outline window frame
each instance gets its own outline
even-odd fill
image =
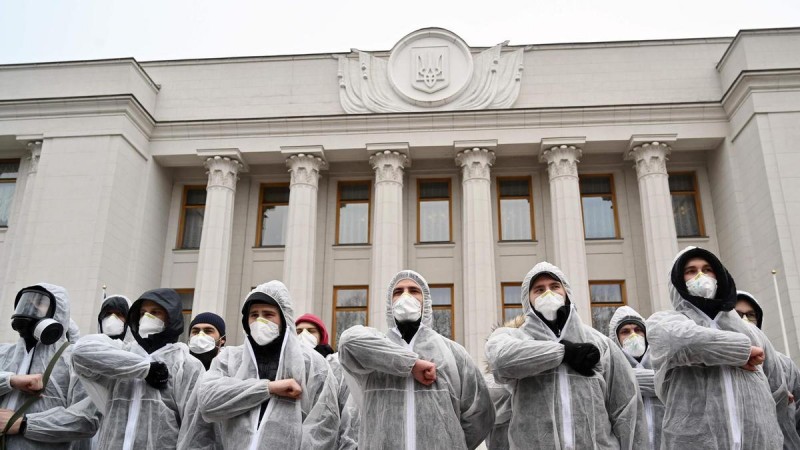
[[[614,239],[621,239],[621,235],[618,214],[618,205],[616,195],[616,191],[614,175],[613,173],[600,173],[598,174],[579,174],[579,184],[581,178],[609,178],[610,184],[610,193],[612,200],[612,212],[613,210],[615,237],[588,238],[586,235],[585,220],[585,215],[583,201],[584,197],[602,197],[610,194],[586,194],[580,193],[580,183],[579,186],[579,193],[581,200],[582,222],[584,233],[584,240],[592,241]]]
[[[263,213],[266,206],[281,206],[286,205],[288,208],[289,201],[279,203],[277,202],[264,202],[264,192],[267,188],[274,187],[290,187],[290,182],[276,182],[274,183],[261,183],[259,186],[259,198],[258,221],[256,231],[255,247],[260,248],[278,248],[285,247],[285,235],[284,238],[284,244],[280,245],[262,245],[262,234],[264,217]]]
[[[349,246],[358,245],[371,245],[371,229],[373,189],[372,190],[373,185],[372,180],[338,180],[336,188],[336,214],[335,237],[335,245]],[[367,242],[359,243],[339,243],[340,235],[339,235],[341,216],[340,218],[341,208],[343,202],[341,198],[341,187],[349,185],[358,185],[360,184],[364,184],[368,185],[369,198],[365,201],[363,200],[345,200],[343,204],[358,203],[368,203],[367,230]]]
[[[628,305],[627,300],[627,293],[625,280],[591,280],[588,282],[589,286],[590,304],[590,318],[592,318],[592,308],[597,307],[615,307],[617,308]],[[591,289],[592,285],[619,285],[621,294],[621,302],[614,302],[610,303],[606,302],[594,302],[591,298]],[[590,326],[594,327],[593,320],[590,324]]]
[[[522,314],[524,315],[525,308],[521,304],[521,298],[517,299],[517,304],[507,304],[505,300],[505,287],[510,286],[515,287],[519,287],[521,291],[522,281],[518,282],[500,282],[501,290],[501,294],[500,298],[501,304],[501,314],[500,319],[502,324],[505,324],[506,310],[510,308],[517,309],[522,308]]]
[[[359,312],[364,311],[366,320],[363,326],[369,326],[369,314],[370,294],[368,285],[342,285],[333,287],[331,331],[329,338],[329,344],[332,348],[336,348],[337,325],[336,316],[336,312]],[[366,290],[366,305],[363,307],[337,307],[338,292],[341,290]]]
[[[449,306],[443,305],[432,305],[432,311],[441,310],[448,310],[448,308],[450,312],[451,326],[451,336],[449,336],[449,339],[455,341],[456,329],[455,315],[454,292],[454,284],[440,283],[436,284],[429,284],[429,289],[438,288],[450,288],[450,302]]]
[[[527,242],[536,241],[536,236],[534,219],[535,217],[533,199],[533,181],[531,176],[496,176],[497,200],[498,222],[498,235],[499,241],[506,242]],[[523,199],[527,198],[529,202],[530,224],[531,239],[503,239],[502,232],[502,212],[501,201],[504,199]],[[501,181],[514,181],[517,180],[528,180],[528,193],[527,197],[517,196],[502,196],[501,191]]]
[[[19,176],[22,164],[22,159],[11,159],[0,159],[0,164],[11,163],[17,163],[17,176],[13,178],[0,178],[0,183],[5,184],[16,184],[19,179]],[[11,215],[11,209],[13,205],[14,199],[16,195],[16,186],[15,191],[11,199],[11,203],[9,206],[9,216]],[[4,229],[8,228],[8,224],[4,225],[0,225],[0,229]],[[9,217],[9,222],[10,222],[11,217]]]
[[[444,178],[416,178],[416,198],[417,196],[416,207],[417,216],[416,225],[416,244],[430,244],[453,243],[453,223],[452,200],[453,194],[452,189],[452,179],[446,177]],[[446,182],[448,186],[448,195],[447,199],[448,203],[448,215],[449,227],[448,229],[449,239],[445,241],[421,241],[421,201],[440,201],[444,199],[443,197],[424,199],[421,198],[421,192],[420,185],[427,182]]]
[[[181,314],[183,315],[188,313],[189,318],[189,322],[184,323],[184,333],[178,339],[183,339],[185,333],[186,339],[185,343],[187,343],[191,335],[191,327],[189,327],[190,322],[191,323],[194,304],[194,298],[195,288],[174,288],[173,290],[180,295],[181,294],[192,294],[192,309],[188,310],[184,309],[182,304]]]
[[[201,208],[197,205],[186,205],[189,190],[197,190],[201,189],[206,190],[208,186],[202,185],[184,185],[183,188],[181,204],[179,216],[179,227],[176,245],[176,249],[183,250],[199,250],[199,244],[198,247],[182,247],[185,228],[185,213],[187,208],[194,209]],[[206,203],[203,204],[202,208],[206,209],[207,197],[206,199]]]
[[[699,235],[683,236],[678,235],[677,238],[694,238],[707,237],[704,224],[702,205],[700,197],[700,192],[697,175],[697,171],[677,171],[673,172],[668,172],[668,176],[679,175],[692,175],[694,184],[694,191],[672,191],[670,188],[670,197],[671,201],[674,194],[683,195],[691,194],[694,198],[698,219],[698,227]],[[673,221],[674,219],[674,213],[673,215]]]

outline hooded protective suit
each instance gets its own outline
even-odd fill
[[[360,406],[361,420],[359,447],[370,449],[404,448],[409,449],[473,449],[481,443],[494,425],[494,411],[488,390],[478,368],[462,346],[440,335],[432,329],[432,300],[427,282],[416,272],[408,270],[397,273],[388,287],[386,310],[389,333],[385,335],[376,329],[359,326],[351,327],[342,334],[339,344],[339,359],[346,373],[353,378],[351,394]],[[395,285],[403,279],[410,279],[419,285],[423,294],[421,323],[413,338],[407,344],[396,325],[392,310],[392,293]],[[431,385],[425,386],[417,382],[410,373],[418,358],[435,363],[437,380]]]
[[[512,414],[509,432],[509,443],[511,449],[528,449],[533,443],[542,448],[575,449],[640,449],[645,447],[646,437],[642,430],[646,428],[641,399],[632,370],[621,349],[596,330],[583,324],[573,305],[569,304],[570,312],[558,338],[530,305],[529,291],[533,280],[542,273],[553,274],[562,284],[569,299],[573,295],[570,286],[560,268],[546,262],[540,262],[527,274],[522,284],[521,304],[525,313],[525,322],[520,329],[499,328],[491,336],[486,345],[487,359],[493,370],[495,380],[509,385],[512,390]],[[559,342],[563,339],[575,343],[591,343],[600,350],[600,359],[592,376],[587,377],[576,372],[564,362],[565,347]]]
[[[789,357],[782,353],[776,351],[775,354],[778,358],[783,372],[787,387],[795,399],[794,403],[789,404],[778,417],[779,422],[784,438],[784,449],[800,449],[800,430],[798,427],[798,420],[800,420],[800,414],[797,414],[797,404],[800,399],[800,371],[795,363]],[[757,319],[756,327],[760,330],[763,320],[763,311],[760,305],[754,296],[748,292],[739,290],[737,293],[737,300],[744,300],[748,302],[756,313]]]
[[[27,412],[27,428],[24,435],[12,435],[7,437],[7,446],[8,450],[27,449],[66,449],[88,445],[89,440],[96,431],[99,424],[92,411],[72,407],[87,397],[77,377],[71,374],[72,359],[71,348],[67,348],[56,363],[41,398]],[[51,293],[55,298],[55,306],[53,318],[63,326],[64,334],[53,344],[47,346],[38,341],[29,353],[26,349],[25,339],[20,338],[16,344],[0,344],[0,408],[16,410],[29,398],[28,394],[13,389],[10,384],[11,376],[19,374],[42,374],[53,356],[66,340],[66,332],[70,324],[68,295],[64,287],[43,283],[37,285]]]
[[[660,450],[661,440],[661,428],[665,410],[663,404],[656,395],[654,387],[654,372],[650,359],[649,347],[639,361],[623,350],[623,353],[633,369],[642,398],[647,426],[647,448],[653,450]],[[622,306],[615,311],[609,323],[609,338],[622,349],[622,344],[619,340],[618,335],[619,328],[623,325],[630,323],[636,323],[644,330],[646,330],[645,319],[629,306]]]
[[[674,310],[655,313],[646,321],[652,365],[655,371],[655,387],[657,395],[665,405],[665,415],[662,427],[662,449],[781,449],[783,441],[776,414],[776,404],[788,406],[788,395],[779,362],[769,342],[758,329],[743,322],[733,309],[736,301],[736,289],[733,279],[715,256],[704,249],[689,247],[678,254],[670,274],[671,283],[669,287]],[[717,278],[717,290],[714,300],[689,295],[684,279],[684,267],[692,257],[703,257],[713,268]],[[758,346],[764,349],[766,359],[762,367],[753,372],[741,368],[749,361],[751,346]],[[714,319],[703,311],[712,311]]]
[[[210,422],[219,422],[222,434],[221,439],[225,448],[243,450],[261,448],[287,450],[303,448],[313,449],[334,448],[339,427],[339,413],[335,378],[324,358],[314,350],[302,344],[296,334],[291,300],[287,288],[280,281],[272,281],[255,287],[247,297],[257,293],[265,294],[277,303],[283,315],[285,330],[275,380],[293,379],[302,387],[302,396],[296,400],[269,394],[268,380],[260,379],[253,347],[249,338],[242,346],[225,346],[213,361],[209,370],[203,377],[198,390],[199,408],[204,418]],[[259,417],[262,404],[269,400],[260,423]]]
[[[126,342],[100,334],[85,336],[76,346],[74,356],[75,369],[103,417],[97,440],[97,448],[131,450],[156,450],[176,448],[180,439],[195,438],[196,448],[209,448],[214,446],[213,428],[201,420],[194,420],[195,409],[187,407],[192,390],[203,371],[202,363],[190,355],[186,344],[176,342],[183,331],[182,303],[179,296],[173,289],[156,289],[144,293],[131,307],[127,322],[136,342]],[[140,307],[145,300],[153,301],[167,311],[169,318],[163,331],[143,339],[139,334]],[[145,381],[153,362],[162,362],[169,370],[169,379],[164,390],[156,389]]]

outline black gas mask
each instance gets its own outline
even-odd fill
[[[12,327],[29,344],[36,341],[46,345],[55,344],[64,333],[63,325],[53,319],[56,308],[56,300],[52,293],[40,286],[33,286],[22,289],[17,295],[15,301],[15,310],[12,316]]]

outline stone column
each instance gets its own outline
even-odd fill
[[[397,272],[404,269],[404,244],[403,185],[404,169],[408,164],[408,144],[388,145],[378,144],[366,146],[368,151],[378,149],[370,158],[370,163],[375,171],[375,185],[373,206],[374,212],[373,218],[372,253],[369,301],[369,326],[385,331],[387,327],[386,320],[386,301],[390,282]]]
[[[547,163],[550,190],[554,253],[552,262],[561,268],[571,285],[572,293],[571,300],[575,305],[584,323],[591,325],[590,293],[588,283],[588,274],[579,180],[577,166],[583,151],[578,147],[565,143],[558,145],[547,145],[554,141],[543,140],[540,161]],[[559,142],[572,142],[559,140]]]
[[[653,312],[672,309],[668,288],[670,280],[668,275],[673,259],[678,252],[676,227],[674,221],[671,196],[666,168],[666,161],[671,149],[665,142],[652,141],[636,145],[628,152],[628,158],[634,160],[638,179],[640,202],[641,206],[650,297]]]
[[[238,174],[243,167],[242,161],[238,151],[223,151],[219,152],[207,151],[197,152],[206,157],[205,166],[208,170],[207,194],[199,252],[192,315],[209,310],[224,317],[226,309],[230,264],[235,194]]]
[[[313,308],[314,304],[313,289],[315,282],[314,270],[315,266],[318,189],[319,173],[325,166],[321,151],[312,154],[310,148],[308,153],[291,150],[282,150],[284,154],[290,154],[286,161],[291,177],[284,259],[283,280],[289,290],[294,305],[296,316],[306,313],[314,312]]]
[[[476,362],[485,361],[485,342],[497,321],[498,307],[497,294],[499,287],[496,281],[494,248],[496,239],[493,230],[493,202],[491,194],[490,169],[495,160],[495,153],[487,148],[473,147],[459,152],[456,157],[456,162],[462,169],[462,191],[463,293],[464,329],[465,348]]]

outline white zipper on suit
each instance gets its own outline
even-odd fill
[[[720,366],[720,370],[723,378],[723,385],[725,392],[725,400],[728,411],[731,435],[732,443],[731,450],[740,450],[742,447],[742,439],[737,407],[730,370],[728,366]],[[714,329],[720,329],[715,320],[710,322]]]
[[[648,436],[649,448],[652,450],[659,450],[655,448],[655,430],[653,412],[653,401],[651,397],[642,396],[648,430]],[[647,369],[643,365],[640,361],[637,365],[637,368]]]
[[[140,412],[143,392],[143,385],[144,381],[140,379],[133,379],[133,389],[131,397],[131,403],[129,409],[122,450],[130,450],[132,449],[137,431],[136,426]]]
[[[256,450],[259,446],[261,434],[263,430],[263,426],[267,421],[274,407],[275,403],[271,398],[260,421],[257,421],[253,436],[249,446],[248,445],[249,450]],[[248,340],[245,345],[250,355],[256,374],[256,378],[259,378],[258,369],[258,365],[252,348]],[[281,370],[283,358],[285,349],[288,339],[284,339],[281,348],[281,352],[279,358],[279,366],[276,375],[276,379]],[[250,414],[253,414],[257,417],[260,411],[260,405]],[[275,380],[263,380],[268,383]]]
[[[405,439],[406,443],[405,448],[408,450],[416,450],[416,424],[414,379],[413,374],[409,374],[406,380],[405,398],[406,402],[405,433]],[[419,331],[419,329],[410,342],[406,343],[403,339],[402,342],[406,349],[413,351],[413,345]],[[395,329],[391,330],[400,336],[400,334],[395,327]]]
[[[566,366],[562,364],[558,367],[559,383],[559,389],[561,402],[562,424],[563,428],[564,446],[565,450],[574,450],[573,421],[571,407],[571,399],[569,381]]]

